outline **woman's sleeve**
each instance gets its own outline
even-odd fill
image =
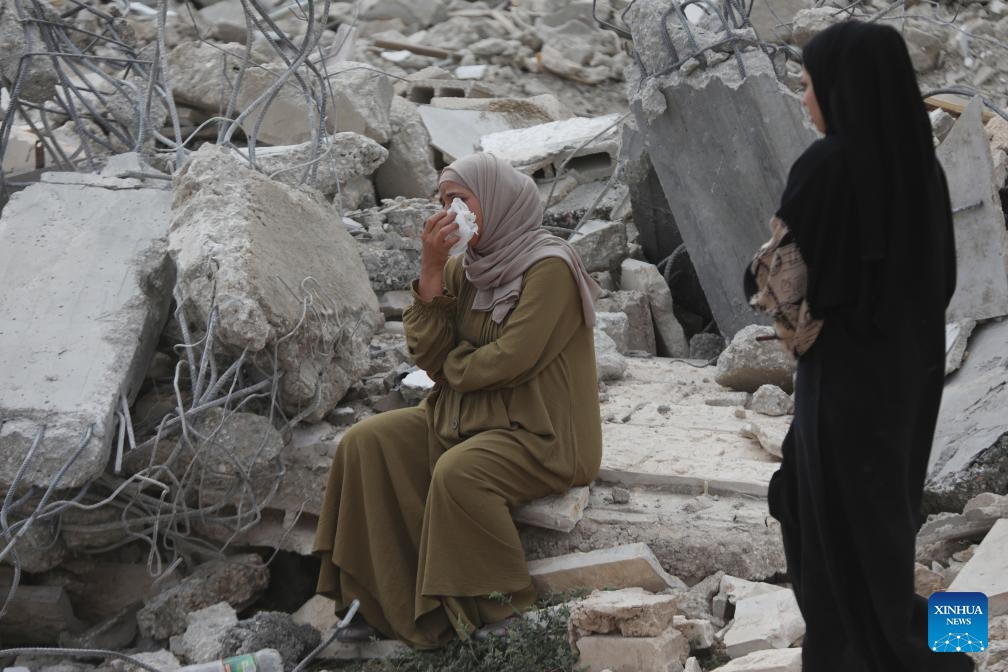
[[[457,298],[457,290],[453,281],[454,271],[453,267],[447,267],[445,274],[446,294],[435,296],[431,301],[423,301],[418,292],[418,280],[414,280],[411,287],[414,303],[403,312],[403,321],[408,349],[417,366],[424,370],[435,382],[444,382],[442,366],[448,353],[455,347],[455,321]]]
[[[479,348],[464,341],[449,352],[443,364],[443,374],[448,384],[462,392],[513,387],[523,384],[534,378],[562,352],[574,334],[584,323],[580,293],[569,266],[561,258],[550,258],[536,264],[526,272],[519,300],[497,339]]]

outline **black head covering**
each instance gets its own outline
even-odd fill
[[[890,26],[851,21],[829,27],[811,40],[802,53],[826,126],[826,137],[813,144],[792,167],[778,214],[791,228],[810,268],[809,298],[814,314],[843,303],[858,303],[864,316],[882,327],[906,305],[918,304],[917,294],[945,294],[942,312],[954,286],[954,249],[951,237],[951,215],[944,178],[935,156],[931,128],[906,46],[900,34]],[[932,288],[908,285],[909,280],[921,277],[921,265],[941,277]]]

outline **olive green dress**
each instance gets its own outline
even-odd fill
[[[438,384],[419,406],[371,416],[348,430],[338,448],[331,469],[314,547],[323,560],[317,591],[336,600],[338,612],[357,597],[363,617],[383,633],[422,648],[432,648],[531,605],[535,597],[510,507],[592,481],[601,462],[601,430],[592,329],[586,325],[575,278],[564,260],[550,257],[526,270],[518,303],[500,326],[486,312],[470,310],[477,289],[465,278],[460,256],[450,260],[445,271],[446,294],[424,303],[414,291],[414,304],[403,314],[407,343],[415,360]],[[510,606],[488,597],[492,592],[510,595]]]

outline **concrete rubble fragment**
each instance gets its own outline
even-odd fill
[[[565,532],[570,532],[582,518],[584,510],[587,505],[590,493],[588,486],[573,487],[564,494],[548,496],[516,507],[512,512],[513,519],[518,523]]]
[[[640,588],[626,588],[618,590],[596,590],[572,607],[570,617],[570,627],[575,639],[587,634],[609,634],[617,632],[625,637],[656,637],[666,631],[672,623],[677,607],[677,598],[673,595],[657,595]]]
[[[722,672],[801,672],[801,648],[786,648],[784,649],[772,649],[757,651],[733,660],[718,668]]]
[[[774,328],[755,325],[750,325],[740,330],[718,358],[715,380],[724,386],[743,391],[754,392],[762,385],[773,384],[787,392],[793,391],[793,377],[796,367],[795,359],[783,349],[778,340],[756,340],[761,337],[774,338]]]
[[[425,127],[423,118],[415,106],[398,95],[392,98],[390,110],[390,136],[388,144],[388,159],[375,172],[375,185],[379,198],[399,196],[413,197],[428,197],[437,190],[437,172],[435,168],[430,135]]]
[[[733,658],[740,658],[752,652],[772,648],[782,649],[790,646],[805,634],[805,625],[797,604],[794,594],[791,590],[782,589],[775,591],[746,597],[737,601],[733,620],[723,637],[727,655]]]
[[[761,385],[753,394],[749,408],[758,413],[771,416],[779,416],[792,414],[794,410],[794,402],[791,396],[775,385]]]
[[[648,296],[655,327],[658,354],[671,357],[684,357],[688,355],[689,347],[682,327],[674,315],[672,296],[664,279],[654,265],[634,259],[625,259],[621,265],[621,287],[626,290],[639,291]]]
[[[182,666],[178,659],[169,651],[162,649],[157,651],[133,654],[132,657],[145,664],[155,668],[163,672],[173,672],[181,668]],[[111,662],[112,668],[117,672],[144,672],[146,669],[124,660],[116,659]]]
[[[595,355],[598,381],[611,381],[623,379],[627,366],[626,358],[619,352],[618,344],[604,331],[596,326],[594,336]]]
[[[167,255],[169,192],[142,185],[139,181],[64,173],[49,173],[46,180],[11,196],[0,220],[0,302],[9,318],[0,333],[0,413],[5,421],[0,429],[0,484],[10,487],[37,437],[40,441],[17,487],[48,487],[55,474],[79,452],[57,486],[72,489],[89,482],[105,470],[114,438],[115,412],[121,408],[121,395],[131,400],[137,392],[167,314],[171,293],[172,271]]]
[[[1008,614],[1008,558],[1004,551],[1008,546],[1008,517],[998,520],[984,538],[976,552],[948,587],[951,592],[982,592],[988,596],[988,618]]]
[[[965,319],[946,325],[946,349],[945,372],[946,376],[959,369],[967,352],[968,340],[976,326],[976,321],[971,319]]]
[[[654,592],[685,586],[680,580],[664,571],[648,546],[642,543],[635,543],[601,550],[530,561],[528,565],[533,584],[540,594],[557,593],[585,588],[614,588],[639,587]]]
[[[688,618],[678,614],[673,617],[673,626],[682,633],[690,644],[692,650],[707,650],[716,644],[716,634],[714,626],[710,620],[703,619]]]
[[[243,620],[232,626],[221,636],[220,643],[221,649],[226,657],[247,654],[251,654],[263,649],[272,649],[278,652],[284,662],[284,671],[291,672],[304,657],[318,646],[321,640],[319,632],[309,625],[295,623],[289,614],[275,611],[260,611],[250,618]]]
[[[947,176],[954,215],[958,275],[955,293],[946,312],[948,321],[991,318],[1008,314],[1008,275],[1005,270],[1008,263],[1008,234],[994,177],[990,145],[982,122],[983,101],[978,97],[972,100],[936,152]]]
[[[746,422],[741,426],[740,431],[742,435],[756,440],[767,452],[776,457],[783,459],[782,448],[783,441],[787,432],[787,428],[777,426],[767,427],[760,423],[756,422]]]
[[[330,200],[346,185],[358,178],[371,176],[380,167],[388,162],[391,152],[362,134],[350,132],[339,132],[325,138],[316,156],[313,149],[313,143],[303,143],[298,145],[256,148],[255,158],[259,169],[273,179],[293,187],[303,183],[318,190]]]
[[[281,401],[294,414],[307,408],[309,419],[320,420],[339,400],[367,365],[366,346],[376,329],[379,316],[377,301],[350,237],[343,227],[333,226],[334,213],[328,205],[303,192],[294,191],[247,168],[226,150],[205,146],[176,174],[170,245],[179,273],[178,285],[195,317],[207,323],[213,310],[219,311],[218,342],[239,352],[245,349],[272,365],[273,355],[282,372]],[[302,319],[306,299],[313,303],[315,319]],[[212,190],[201,188],[210,181],[217,186]],[[343,259],[343,264],[331,264],[332,259]]]
[[[689,654],[689,644],[681,633],[673,628],[669,628],[660,635],[651,637],[624,637],[613,635],[589,635],[578,639],[579,663],[585,666],[589,672],[601,672],[607,669],[613,672],[680,672]]]
[[[187,625],[187,616],[190,612],[225,601],[237,609],[252,601],[268,585],[269,571],[259,557],[253,554],[235,556],[219,561],[213,561],[200,565],[177,585],[164,591],[148,601],[137,615],[137,621],[142,634],[155,639],[163,639],[185,632]]]
[[[182,660],[192,664],[220,659],[224,657],[221,639],[230,628],[238,623],[238,617],[233,607],[228,602],[221,602],[186,614],[186,629],[184,633],[170,638],[172,652]]]
[[[627,315],[622,312],[596,312],[596,324],[597,328],[604,332],[612,339],[616,346],[617,351],[622,354],[628,354],[630,350],[629,344],[630,340],[630,321]]]
[[[572,234],[568,241],[578,253],[589,272],[616,270],[626,255],[627,242],[625,225],[621,222],[615,222],[599,220],[589,220],[579,229]]]
[[[626,341],[627,351],[636,351],[651,354],[656,354],[656,338],[650,304],[647,296],[644,292],[622,290],[609,293],[597,299],[595,304],[597,313],[622,312],[627,316],[630,327]]]

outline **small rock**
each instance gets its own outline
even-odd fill
[[[627,362],[624,356],[619,353],[616,342],[605,332],[596,326],[595,331],[595,344],[596,362],[598,379],[604,381],[622,380],[627,368]]]
[[[611,492],[612,500],[614,504],[627,504],[630,500],[630,491],[621,487],[614,487]]]
[[[753,394],[750,404],[750,410],[769,416],[781,416],[793,413],[794,403],[790,396],[779,387],[767,384],[759,387]]]
[[[783,349],[777,340],[758,341],[758,337],[775,335],[773,327],[750,325],[737,333],[730,344],[718,358],[715,380],[720,384],[735,389],[754,393],[761,385],[768,384],[776,385],[789,393],[793,390],[793,376],[797,365],[793,357]]]
[[[321,642],[321,634],[310,625],[295,623],[289,614],[281,612],[260,612],[251,618],[240,622],[228,630],[221,639],[220,646],[225,656],[248,654],[264,649],[275,649],[284,661],[285,672],[289,672],[309,653]]]

